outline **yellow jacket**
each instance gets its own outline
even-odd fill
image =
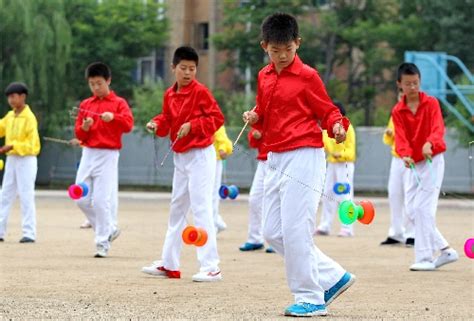
[[[396,153],[395,144],[395,131],[393,121],[391,116],[387,125],[387,129],[391,129],[392,131],[392,135],[390,136],[385,133],[384,132],[383,139],[383,143],[387,145],[391,146],[391,154],[395,157],[400,158],[400,156]]]
[[[18,116],[13,110],[8,112],[0,121],[0,138],[5,137],[5,145],[12,145],[13,149],[6,153],[7,155],[30,156],[35,156],[39,154],[40,150],[40,140],[39,138],[37,121],[35,116],[27,104]]]
[[[355,162],[356,158],[356,140],[355,131],[351,124],[347,130],[346,139],[344,143],[337,144],[334,138],[329,138],[326,130],[323,131],[323,141],[325,150],[327,154],[327,161],[332,163],[343,162]],[[336,158],[331,155],[335,153],[340,153],[342,157]]]
[[[232,154],[233,150],[232,142],[231,141],[228,137],[224,126],[222,126],[215,132],[214,137],[214,146],[216,151],[217,159],[217,160],[221,160],[220,153],[219,155],[219,150],[223,150],[228,155]]]

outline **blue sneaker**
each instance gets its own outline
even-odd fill
[[[346,272],[338,282],[327,291],[325,291],[324,297],[326,305],[327,306],[329,306],[332,302],[335,299],[341,294],[349,288],[355,281],[355,276],[347,272]]]
[[[276,252],[272,247],[268,247],[265,251],[267,253],[276,253]]]
[[[246,242],[240,247],[239,248],[240,251],[252,251],[262,249],[264,246],[264,244],[260,243],[255,243],[257,244],[251,243]]]
[[[307,317],[316,316],[323,316],[327,315],[326,305],[317,305],[309,303],[298,303],[292,305],[287,308],[286,307],[285,313],[284,311],[285,316]]]

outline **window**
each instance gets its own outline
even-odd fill
[[[159,49],[154,51],[153,51],[151,56],[143,57],[137,59],[137,67],[134,74],[134,79],[136,83],[143,84],[147,82],[154,82],[164,78],[165,69],[164,66],[165,65],[164,58],[164,49]]]
[[[199,50],[208,50],[209,48],[209,23],[207,22],[203,22],[205,23],[200,23],[196,24],[195,31],[195,40],[196,48]]]

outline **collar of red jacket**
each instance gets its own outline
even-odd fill
[[[429,96],[423,92],[420,91],[419,94],[419,103],[418,108],[419,108],[427,101]],[[400,102],[400,106],[401,110],[407,110],[411,112],[411,111],[406,102],[406,95],[404,95],[401,100]]]
[[[296,75],[300,75],[299,74],[303,66],[303,63],[297,54],[295,54],[295,57],[293,61],[289,66],[285,67],[282,71],[288,72]],[[273,72],[277,73],[276,72],[275,66],[273,62],[272,63],[268,65],[266,72],[267,74]]]
[[[115,92],[111,90],[110,90],[108,95],[102,98],[102,100],[106,100],[113,101],[116,96]],[[100,100],[100,98],[98,96],[94,95],[93,98],[93,100]]]
[[[173,89],[170,94],[170,96],[177,95],[185,95],[189,94],[198,83],[194,78],[190,84],[186,86],[181,88],[179,92],[177,92],[177,82],[173,85]]]

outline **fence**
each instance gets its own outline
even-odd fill
[[[136,186],[170,186],[172,181],[173,166],[171,153],[161,168],[160,164],[169,147],[169,139],[154,138],[150,135],[135,132],[124,136],[119,165],[119,176],[121,185]],[[382,143],[382,136],[383,128],[377,127],[358,127],[356,131],[357,139],[357,161],[355,167],[354,187],[356,191],[363,191],[386,192],[391,157],[390,149]],[[42,152],[39,158],[39,167],[37,183],[41,185],[60,184],[68,184],[74,181],[77,163],[80,158],[80,150],[64,145],[44,142]],[[449,130],[446,138],[448,149],[445,155],[446,165],[444,181],[442,189],[446,192],[467,193],[473,192],[473,161],[469,159],[468,146],[461,146],[455,136],[454,130]],[[225,180],[242,188],[249,188],[256,168],[255,151],[247,148],[246,139],[244,134],[234,153],[227,161],[225,172]],[[238,129],[228,130],[230,139],[237,137]]]

